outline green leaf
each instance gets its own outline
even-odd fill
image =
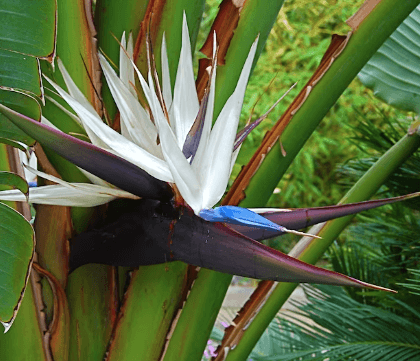
[[[29,282],[20,308],[19,309],[19,315],[13,324],[13,327],[5,334],[0,334],[0,340],[1,360],[4,361],[28,360],[35,361],[47,361],[47,357],[43,348],[43,341],[45,338],[44,332],[39,327],[37,314],[38,314],[35,303],[34,291],[31,282]],[[24,343],[22,340],[24,334]]]
[[[420,113],[420,7],[417,7],[386,41],[372,57],[361,71],[358,76],[364,85],[372,89],[375,95],[387,103],[401,109]]]
[[[36,119],[40,119],[40,106],[38,102],[42,97],[41,83],[38,60],[33,57],[0,49],[0,103],[6,105],[11,108]],[[0,136],[22,142],[31,145],[35,142],[29,137],[23,132],[12,124],[2,115],[0,117]]]
[[[15,0],[17,1],[0,0],[0,47],[6,49],[33,56],[40,57],[47,57],[53,53],[54,49],[56,18],[56,4],[54,0],[50,0],[39,2],[35,1]]]
[[[28,184],[25,179],[14,173],[5,171],[0,171],[0,184],[4,184],[10,186],[12,186],[18,189],[23,193],[27,196],[29,192],[29,188]]]
[[[15,318],[23,297],[29,275],[30,266],[32,262],[34,251],[34,233],[31,226],[22,215],[4,204],[0,203],[0,217],[2,221],[0,225],[0,283],[1,287],[0,292],[0,321],[4,326],[6,331],[10,328]]]
[[[0,0],[0,99],[1,103],[21,113],[36,119],[40,119],[40,107],[38,103],[42,98],[42,88],[38,61],[36,57],[45,58],[53,58],[55,48],[56,18],[56,0],[44,0],[41,5],[37,2],[21,0],[15,1]],[[1,114],[0,119],[0,136],[33,145],[34,141],[11,123]]]
[[[10,89],[19,92],[25,93],[31,96],[35,96],[41,99],[40,76],[38,62],[36,58],[0,49],[0,77],[1,87],[4,89]]]

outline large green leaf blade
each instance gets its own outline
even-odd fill
[[[30,224],[18,212],[0,202],[0,216],[2,221],[0,225],[0,283],[1,287],[0,292],[0,320],[7,332],[13,322],[22,300],[29,274],[30,266],[32,262],[34,250],[34,233]]]
[[[0,0],[0,102],[21,113],[36,119],[40,119],[40,108],[39,103],[43,96],[39,67],[38,58],[53,59],[55,51],[56,21],[56,0],[45,0],[40,2],[20,0],[14,1]],[[0,137],[16,140],[31,145],[35,142],[12,124],[1,114],[0,119]]]
[[[372,89],[375,95],[387,103],[401,109],[420,113],[420,7],[417,7],[386,41],[372,57],[361,71],[358,76],[364,85]]]
[[[42,97],[41,81],[38,60],[34,57],[18,53],[0,49],[0,102],[26,115],[39,119],[40,115],[40,106],[38,102]],[[32,145],[35,142],[23,132],[8,121],[6,117],[0,114],[0,136]],[[0,46],[4,45],[0,40]]]
[[[35,58],[7,51],[0,49],[0,103],[32,118],[39,119],[41,114],[40,107],[40,102],[42,97],[41,82],[39,70],[38,60]],[[34,140],[13,124],[3,115],[0,115],[0,137],[11,139],[32,145]]]
[[[43,2],[19,0],[14,1],[4,0],[0,0],[0,47],[6,49],[33,56],[40,57],[48,57],[54,51],[55,33],[55,23],[56,6],[55,1],[41,1]]]
[[[41,98],[40,77],[38,62],[36,58],[0,49],[0,75],[1,87],[29,94]]]

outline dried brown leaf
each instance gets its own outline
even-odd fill
[[[196,86],[199,99],[203,97],[206,86],[209,78],[209,73],[205,70],[211,65],[213,52],[213,36],[215,32],[217,36],[218,54],[217,65],[224,65],[226,54],[238,23],[241,11],[246,1],[247,0],[223,0],[219,6],[219,10],[206,40],[200,51],[207,57],[199,60],[199,68],[196,82]]]

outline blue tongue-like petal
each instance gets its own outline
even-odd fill
[[[223,222],[233,224],[241,225],[268,230],[272,230],[284,232],[288,231],[284,227],[280,226],[258,214],[248,209],[234,206],[221,206],[213,209],[204,209],[200,211],[199,216],[205,220],[212,222]]]

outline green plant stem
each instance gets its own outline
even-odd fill
[[[198,274],[193,287],[182,311],[181,316],[176,326],[174,333],[171,337],[164,361],[187,360],[199,360],[202,355],[217,316],[222,304],[224,297],[232,279],[231,275],[208,270],[206,269],[201,269]]]

